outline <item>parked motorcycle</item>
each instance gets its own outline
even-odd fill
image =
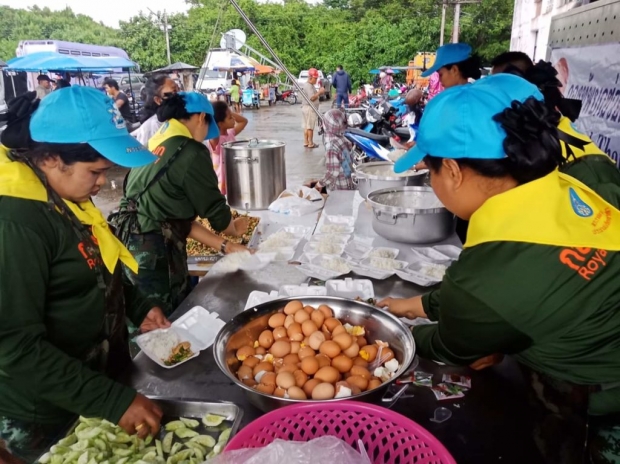
[[[295,91],[291,89],[285,91],[280,93],[276,88],[276,105],[278,101],[279,102],[286,102],[290,104],[291,105],[293,105],[297,103],[297,96]]]

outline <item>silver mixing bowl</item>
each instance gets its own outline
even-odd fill
[[[336,317],[344,323],[365,327],[367,340],[370,344],[377,340],[388,342],[401,366],[392,379],[376,388],[347,398],[333,399],[327,401],[355,400],[378,403],[393,381],[407,369],[415,357],[415,342],[409,329],[399,320],[390,314],[365,303],[337,297],[317,296],[279,299],[258,305],[237,315],[222,328],[215,340],[213,351],[216,363],[226,376],[246,393],[250,402],[255,406],[265,412],[295,403],[300,400],[285,399],[262,393],[245,385],[237,378],[236,373],[241,363],[236,359],[236,351],[241,347],[257,340],[260,333],[268,327],[268,320],[271,315],[282,310],[288,302],[298,300],[316,308],[323,304],[330,306]]]

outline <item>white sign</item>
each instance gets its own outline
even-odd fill
[[[551,60],[558,73],[558,79],[563,83],[562,92],[566,98],[579,99],[583,104],[580,116],[576,123],[577,127],[583,132],[589,135],[593,142],[620,165],[620,43],[573,48],[552,49]]]

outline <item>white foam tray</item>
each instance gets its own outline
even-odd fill
[[[325,287],[328,296],[335,296],[344,298],[355,299],[359,298],[367,300],[375,297],[372,281],[365,279],[357,279],[347,278],[345,279],[336,279],[326,282]]]
[[[249,296],[244,309],[245,310],[249,309],[258,305],[264,303],[280,298],[280,294],[276,291],[272,291],[268,293],[260,291],[252,291]]]
[[[283,298],[286,297],[311,296],[326,296],[327,292],[326,287],[322,286],[311,286],[307,284],[303,284],[299,285],[285,285],[279,288],[279,296]]]
[[[355,218],[353,216],[337,215],[324,215],[324,224],[330,225],[331,224],[340,225],[344,225],[350,227],[354,227],[355,222]]]
[[[412,253],[418,260],[432,263],[441,264],[445,264],[453,259],[444,254],[438,251],[431,247],[425,247],[415,248],[411,248]]]
[[[373,257],[374,253],[380,251],[386,251],[391,253],[392,257],[386,259],[395,259],[399,256],[400,250],[396,248],[384,247],[374,247],[370,253],[369,253],[368,257]]]
[[[345,246],[344,251],[350,258],[357,260],[361,260],[367,257],[373,249],[372,247],[363,243],[354,240],[350,242]]]
[[[309,253],[319,254],[322,253],[318,251],[319,242],[307,242],[303,249],[304,252]],[[341,256],[345,250],[345,246],[341,244],[337,243],[332,243],[329,245],[333,245],[334,251],[333,253],[327,253],[323,252],[323,254],[335,255],[336,256]]]
[[[350,240],[352,234],[314,234],[309,241],[310,243],[322,241],[327,241],[331,243],[338,243],[344,245]]]

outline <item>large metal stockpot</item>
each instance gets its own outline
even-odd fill
[[[380,161],[362,164],[358,166],[353,174],[353,179],[357,184],[361,196],[366,199],[369,193],[373,191],[389,188],[395,188],[405,186],[422,186],[428,170],[410,171],[400,174],[396,174],[393,170],[393,163]]]
[[[286,188],[285,147],[285,142],[252,139],[225,143],[222,147],[226,166],[226,179],[228,203],[233,207],[241,209],[258,210],[265,210]]]
[[[455,231],[455,217],[443,205],[430,187],[400,187],[393,189],[385,189],[371,192],[368,197],[368,201],[372,207],[373,211],[372,225],[375,232],[385,238],[397,242],[417,244],[422,243],[433,243],[442,241],[450,237]]]
[[[331,402],[349,399],[371,402],[379,402],[393,381],[409,367],[415,356],[415,344],[412,334],[396,317],[367,304],[342,298],[322,296],[318,297],[304,297],[280,299],[261,304],[237,315],[222,328],[215,341],[213,348],[214,357],[218,366],[227,377],[246,393],[250,402],[255,406],[265,412],[295,403],[300,400],[285,399],[263,393],[247,386],[238,379],[236,373],[241,363],[236,357],[236,352],[240,347],[253,344],[263,330],[267,329],[270,316],[283,309],[288,302],[298,300],[316,308],[323,304],[330,306],[334,312],[334,317],[354,325],[364,326],[367,332],[366,336],[369,342],[380,340],[388,342],[401,366],[391,380],[372,390],[346,398],[326,400]]]

